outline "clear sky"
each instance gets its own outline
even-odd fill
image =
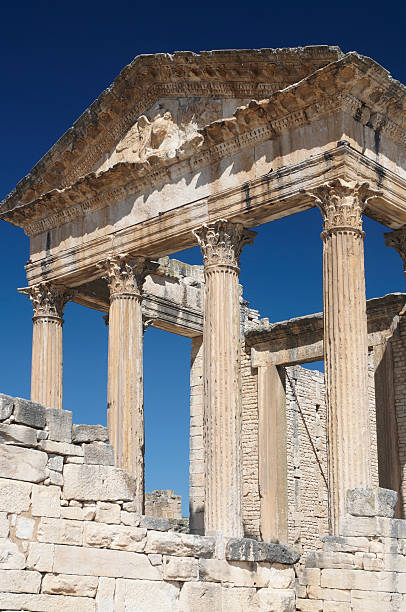
[[[402,82],[406,83],[406,5],[403,0],[394,0],[390,3],[342,1],[279,2],[259,0],[253,4],[239,1],[171,2],[41,1],[23,1],[2,3],[0,16],[1,95],[0,200],[4,197],[136,55],[145,53],[236,48],[291,47],[312,44],[339,45],[343,51],[354,50],[374,58]],[[274,321],[322,310],[321,215],[314,209],[261,227],[254,245],[246,248],[241,259],[241,281],[250,304]],[[183,511],[187,512],[188,468],[188,383],[191,340],[149,328],[145,337],[146,489],[172,488],[184,498]],[[24,266],[28,258],[28,239],[21,230],[0,221],[1,290],[0,295],[0,392],[29,398],[32,321],[32,309],[28,300],[15,291],[26,284]],[[106,423],[107,330],[100,313],[69,303],[65,310],[64,343],[64,408],[72,410],[75,423]],[[405,289],[400,258],[393,249],[386,248],[382,236],[385,227],[365,218],[367,298]],[[189,263],[201,263],[200,251],[193,249],[180,255]]]

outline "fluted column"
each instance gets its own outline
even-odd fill
[[[384,234],[386,245],[394,248],[398,252],[402,259],[404,273],[406,278],[406,225],[400,228],[391,232],[385,233]]]
[[[205,286],[204,327],[203,341],[204,347],[204,364],[203,369],[205,393],[204,431],[205,443],[205,511],[204,515],[205,533],[239,537],[243,535],[241,500],[241,396],[240,373],[240,336],[239,273],[239,257],[244,244],[252,242],[256,233],[245,229],[241,224],[220,220],[195,230],[195,235],[201,247],[204,264]]]
[[[145,445],[144,428],[143,383],[143,332],[142,309],[142,287],[146,277],[154,266],[142,256],[130,257],[124,254],[114,254],[98,265],[104,269],[110,292],[108,367],[108,422],[109,440],[114,449],[116,466],[123,468],[133,475],[136,481],[136,495],[137,511],[142,513],[144,509],[144,449]]]
[[[367,330],[362,213],[369,199],[377,195],[366,182],[362,184],[336,179],[312,191],[311,195],[322,212],[324,220],[323,245],[324,352],[327,407],[330,528],[333,534],[338,533],[338,520],[345,512],[346,490],[370,485],[369,457],[370,435],[368,397],[368,341]]]
[[[42,282],[23,291],[28,294],[34,309],[33,323],[31,390],[31,399],[48,407],[62,408],[63,398],[62,383],[63,375],[62,340],[63,312],[64,306],[71,296],[70,291],[60,286],[54,285],[48,282]]]

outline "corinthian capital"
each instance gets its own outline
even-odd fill
[[[127,254],[119,253],[121,254],[110,254],[105,261],[99,262],[98,267],[102,268],[105,273],[103,277],[108,281],[111,296],[123,294],[141,296],[142,289],[146,276],[151,273],[156,269],[157,265],[143,256],[131,256]]]
[[[384,233],[385,241],[386,245],[394,248],[398,252],[402,259],[406,274],[406,225],[392,232]]]
[[[230,222],[226,220],[220,219],[215,222],[205,225],[193,231],[194,236],[196,237],[201,249],[205,266],[216,265],[226,265],[238,268],[240,255],[244,244],[251,244],[258,233],[244,228],[243,224]]]
[[[49,282],[43,282],[22,290],[20,291],[28,296],[32,303],[34,312],[34,317],[47,316],[62,318],[63,314],[63,310],[67,302],[73,296],[73,291],[62,286],[55,285]]]
[[[312,198],[321,211],[324,219],[324,231],[327,232],[337,229],[350,229],[362,232],[362,214],[370,199],[380,196],[381,192],[371,188],[367,182],[361,183],[339,179],[335,179],[305,193]]]

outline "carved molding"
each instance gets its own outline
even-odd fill
[[[382,192],[372,189],[367,182],[361,183],[357,183],[353,181],[345,181],[341,179],[335,179],[318,187],[305,194],[313,199],[323,215],[324,223],[324,233],[328,234],[332,231],[337,230],[352,230],[362,233],[362,214],[370,199],[382,196]]]
[[[384,234],[386,246],[393,247],[398,252],[402,259],[404,267],[405,273],[406,275],[406,225],[400,228],[391,232],[385,233]]]
[[[210,266],[226,266],[238,269],[240,256],[243,246],[247,244],[252,244],[257,233],[251,230],[245,229],[243,225],[239,223],[235,223],[222,219],[212,223],[203,225],[203,226],[194,230],[193,233],[197,239],[202,252],[205,269]]]
[[[117,296],[134,296],[141,299],[143,285],[147,276],[156,270],[158,264],[153,262],[142,256],[131,256],[122,253],[118,254],[113,253],[108,256],[105,261],[99,262],[98,267],[104,270],[105,273],[103,277],[107,280],[110,292],[110,300]]]
[[[51,282],[43,282],[24,289],[20,291],[28,296],[32,303],[34,314],[34,318],[39,317],[52,317],[62,319],[64,308],[66,304],[73,296],[74,290],[50,283]]]

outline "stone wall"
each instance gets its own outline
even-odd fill
[[[404,315],[400,317],[398,328],[391,341],[393,361],[393,375],[394,395],[395,409],[397,425],[397,437],[399,457],[401,481],[400,502],[400,514],[402,518],[406,518],[406,480],[404,476],[406,469],[406,318]]]
[[[181,495],[175,495],[173,490],[156,490],[145,494],[145,515],[173,519],[178,519],[182,518],[181,499]]]

